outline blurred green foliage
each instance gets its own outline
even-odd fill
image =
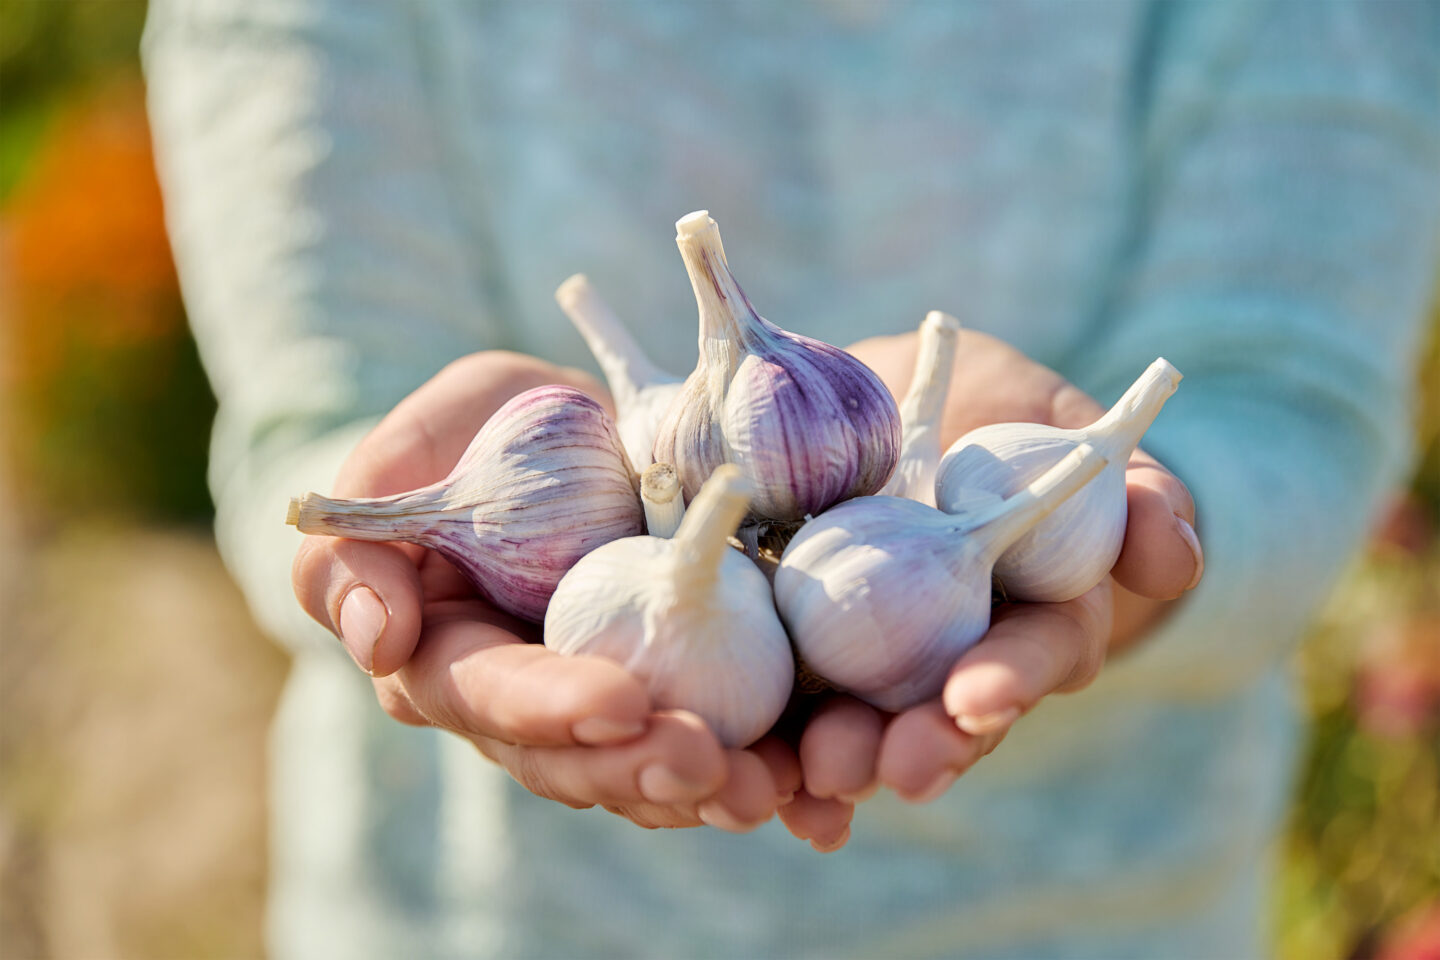
[[[4,92],[5,109],[0,112],[0,203],[4,200],[18,181],[57,100],[73,90],[77,84],[123,72],[138,73],[137,46],[146,11],[144,0],[0,0],[0,91]]]

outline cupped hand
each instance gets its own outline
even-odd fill
[[[800,788],[799,765],[792,751],[777,739],[766,739],[745,750],[726,750],[700,718],[684,711],[656,711],[644,686],[614,662],[592,657],[561,657],[539,643],[540,629],[494,609],[441,555],[417,546],[307,536],[292,568],[296,596],[312,617],[338,635],[357,664],[372,676],[379,702],[392,717],[405,723],[440,727],[464,737],[533,793],[575,807],[602,806],[645,827],[714,826],[733,831],[751,830],[767,819]],[[409,490],[443,478],[490,415],[514,394],[544,384],[565,383],[605,400],[604,390],[589,375],[516,354],[496,351],[474,354],[452,363],[397,406],[354,450],[340,471],[333,494],[343,497],[380,496]]]
[[[1197,584],[1203,570],[1203,555],[1194,528],[1196,507],[1185,485],[1149,455],[1137,450],[1127,467],[1128,520],[1123,549],[1109,577],[1087,594],[1065,603],[1006,603],[995,609],[987,635],[954,664],[940,697],[891,716],[845,695],[834,695],[815,710],[799,741],[805,800],[835,821],[882,784],[913,803],[939,797],[963,772],[998,745],[1014,722],[1048,695],[1081,689],[1093,681],[1108,656],[1137,642],[1164,617],[1177,598]],[[955,369],[941,431],[946,446],[972,428],[994,422],[1029,421],[1070,428],[1087,426],[1105,411],[1099,404],[1055,373],[1000,341],[975,331],[965,331],[956,353]],[[904,396],[913,370],[917,338],[909,334],[862,341],[849,349],[878,373],[896,396]]]

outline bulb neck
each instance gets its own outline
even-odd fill
[[[949,388],[960,327],[959,321],[940,311],[931,311],[921,324],[918,335],[918,346],[914,377],[900,408],[902,426],[908,433],[913,425],[918,428],[938,429]]]
[[[563,282],[555,291],[555,299],[585,341],[604,374],[619,411],[624,412],[634,405],[641,390],[652,385],[676,382],[675,378],[657,366],[616,316],[583,274],[576,274]]]
[[[642,472],[641,479],[641,494],[648,534],[655,537],[672,538],[678,529],[685,514],[685,508],[677,473],[673,465],[666,463],[653,463]]]
[[[402,494],[378,498],[329,498],[312,492],[290,500],[286,522],[306,534],[323,535],[370,541],[404,541],[427,544],[431,533],[442,519],[443,507],[437,486]]]
[[[983,554],[991,564],[1011,545],[1103,470],[1109,461],[1105,455],[1089,443],[1082,443],[1025,488],[1002,501],[963,519],[962,530],[981,546]]]
[[[718,578],[720,564],[726,552],[731,549],[727,538],[734,533],[749,508],[751,485],[733,464],[725,464],[714,471],[686,510],[673,538],[677,549],[679,579],[689,588],[712,586]]]
[[[677,243],[695,295],[699,312],[699,344],[702,357],[713,366],[718,364],[732,373],[751,344],[765,334],[767,325],[756,313],[728,267],[717,224],[705,211],[697,211],[677,221]]]
[[[1164,358],[1157,358],[1105,414],[1082,432],[1087,442],[1097,447],[1112,462],[1123,462],[1127,460],[1166,402],[1177,390],[1182,374]]]

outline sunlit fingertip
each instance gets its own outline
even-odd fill
[[[955,718],[956,725],[961,731],[976,736],[988,735],[1008,728],[1021,714],[1019,707],[1012,707],[980,715],[960,715]]]
[[[879,780],[873,780],[860,790],[846,793],[837,793],[835,799],[854,804],[863,802],[874,796],[879,790]]]
[[[896,792],[904,802],[918,805],[929,803],[937,799],[947,791],[959,777],[958,771],[951,769],[946,769],[939,774],[921,791],[914,793]]]
[[[1194,561],[1194,571],[1190,580],[1184,588],[1186,592],[1197,587],[1203,576],[1205,567],[1203,550],[1193,526],[1181,516],[1175,515],[1175,528],[1190,550]]]
[[[707,801],[697,806],[696,811],[700,819],[709,826],[732,833],[749,833],[757,829],[770,819],[770,815],[755,821],[742,820],[718,801]]]
[[[847,825],[835,839],[825,842],[812,838],[809,842],[811,846],[816,852],[824,854],[837,851],[846,845],[851,835],[851,828]]]

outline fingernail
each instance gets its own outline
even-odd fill
[[[659,804],[670,804],[696,800],[697,786],[680,777],[662,763],[654,763],[641,770],[638,779],[638,786],[641,793],[649,802]]]
[[[634,739],[645,732],[646,726],[642,720],[620,721],[605,717],[589,717],[578,721],[572,727],[572,735],[577,742],[589,745],[598,745],[618,743]]]
[[[374,648],[388,621],[388,610],[374,591],[366,585],[358,585],[350,590],[342,602],[340,613],[339,631],[342,642],[356,663],[367,673],[371,673],[373,669]]]
[[[1185,588],[1186,591],[1193,589],[1199,584],[1204,572],[1204,558],[1203,551],[1193,526],[1183,518],[1178,516],[1175,517],[1177,530],[1191,550],[1195,566],[1194,574],[1190,581]]]
[[[958,715],[955,721],[958,728],[964,732],[976,736],[983,736],[1009,727],[1021,715],[1018,707],[1013,707],[981,715]]]
[[[870,782],[868,785],[857,791],[846,793],[836,793],[836,799],[853,804],[857,804],[866,800],[875,794],[878,789],[879,785],[878,780]]]
[[[703,822],[712,827],[734,833],[746,833],[751,832],[763,824],[765,820],[750,822],[741,820],[717,801],[708,801],[697,805],[697,814]]]
[[[778,794],[777,799],[777,808],[785,806],[792,802],[796,795],[796,791],[783,791]]]
[[[828,843],[823,843],[817,839],[813,839],[809,841],[813,849],[820,853],[828,853],[836,851],[843,847],[848,841],[851,835],[851,828],[847,825],[838,837],[834,840]]]
[[[951,770],[945,770],[934,779],[927,788],[920,792],[904,799],[911,803],[918,804],[928,803],[938,798],[949,789],[958,777],[958,772]]]

